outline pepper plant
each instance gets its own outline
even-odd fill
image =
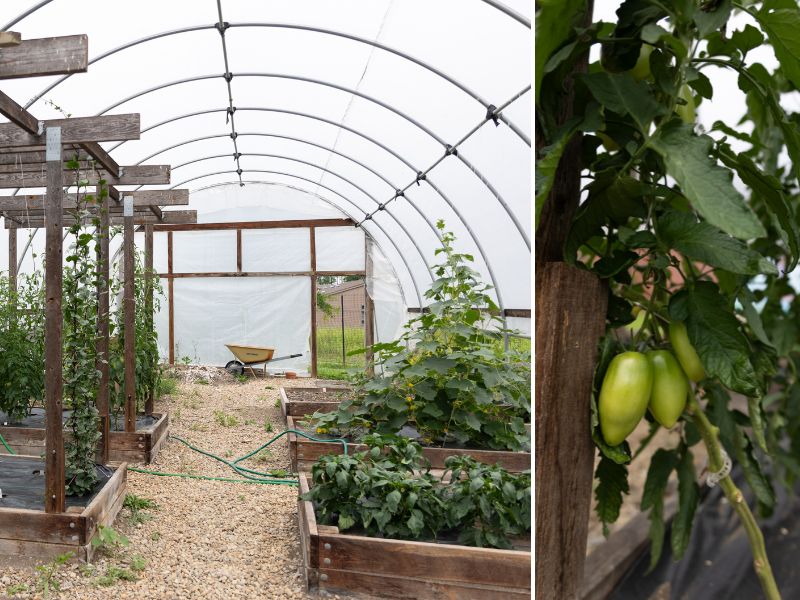
[[[357,437],[368,431],[391,434],[409,426],[415,428],[424,444],[443,446],[458,444],[481,448],[521,450],[529,443],[525,423],[530,421],[530,353],[503,348],[502,339],[503,326],[495,303],[489,294],[492,287],[481,282],[479,274],[470,267],[473,256],[456,252],[453,246],[455,237],[440,220],[436,225],[442,234],[442,246],[435,251],[443,261],[432,268],[436,278],[424,296],[429,300],[428,311],[409,321],[399,340],[373,345],[376,376],[358,375],[354,381],[353,398],[344,401],[336,412],[314,414],[313,419],[317,429]]]
[[[564,243],[564,260],[609,282],[608,333],[602,343],[594,393],[598,395],[607,365],[623,349],[669,348],[667,325],[681,321],[706,373],[694,386],[677,429],[681,441],[674,447],[657,449],[651,461],[640,507],[650,513],[653,566],[658,561],[664,539],[663,500],[670,473],[677,472],[679,506],[670,532],[673,556],[680,559],[688,545],[699,497],[698,477],[693,465],[693,447],[702,442],[707,447],[710,481],[717,480],[741,519],[754,553],[754,567],[768,599],[779,597],[757,521],[724,467],[729,456],[740,468],[761,515],[769,514],[775,503],[774,482],[793,483],[800,473],[800,425],[797,338],[800,316],[797,293],[788,279],[800,256],[798,213],[800,154],[800,116],[784,108],[782,98],[800,88],[800,8],[791,0],[624,0],[614,23],[588,22],[585,1],[569,0],[562,3],[544,3],[537,20],[537,157],[536,214],[538,218],[557,180],[556,172],[578,163],[583,195]],[[602,457],[596,472],[597,515],[604,524],[615,522],[627,487],[627,466],[633,454],[627,442],[612,446],[603,438],[593,400],[593,436]],[[741,119],[736,122],[715,121],[706,129],[695,120],[695,107],[722,93],[714,76],[720,69],[731,73],[744,96]],[[618,335],[618,328],[634,321],[633,308],[643,311],[643,321],[629,341]],[[773,70],[752,57],[754,49],[769,47],[779,62]],[[565,82],[572,87],[572,118],[564,119]],[[580,67],[591,47],[600,47],[600,60]],[[578,144],[569,166],[560,159]],[[733,395],[747,400],[734,404]]]

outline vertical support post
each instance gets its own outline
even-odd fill
[[[168,281],[168,321],[169,355],[169,364],[174,367],[175,361],[175,349],[174,326],[174,278],[172,277],[173,271],[173,231],[167,231],[167,249],[168,271],[169,276]]]
[[[346,357],[345,334],[345,328],[344,301],[344,297],[343,292],[340,296],[341,327],[342,343],[342,358],[343,366],[346,366]]]
[[[46,132],[46,172],[47,184],[45,214],[46,241],[45,290],[45,392],[46,416],[45,471],[45,511],[49,513],[60,513],[65,511],[65,459],[62,416],[63,409],[62,340],[63,319],[62,306],[63,256],[63,182],[61,136],[61,127],[47,127]]]
[[[535,568],[536,590],[543,598],[577,599],[583,577],[593,476],[594,448],[590,433],[590,396],[599,340],[604,331],[608,293],[605,285],[593,274],[560,262],[537,263],[535,292],[537,316],[535,338],[535,480],[536,546],[548,550],[538,554]]]
[[[8,263],[9,289],[11,293],[16,292],[17,288],[17,263],[18,259],[17,242],[17,228],[7,229],[8,233],[8,240],[9,244],[8,251]]]
[[[310,345],[311,349],[311,377],[316,378],[318,373],[317,364],[318,355],[317,340],[317,328],[316,307],[317,285],[316,262],[316,251],[315,226],[310,226],[310,259],[311,281],[311,341]]]
[[[136,389],[135,356],[135,308],[134,285],[135,272],[134,263],[134,237],[133,196],[123,196],[123,221],[124,237],[123,241],[124,273],[123,303],[124,317],[124,382],[125,404],[125,432],[135,432],[136,426]]]
[[[109,203],[107,191],[103,194],[102,186],[96,186],[96,197],[100,202],[100,223],[96,232],[96,249],[98,257],[97,268],[97,286],[98,306],[96,352],[96,367],[100,374],[96,402],[99,415],[99,430],[101,434],[100,445],[100,464],[105,464],[109,461],[110,437],[109,394],[109,306],[109,281],[110,277],[109,254]]]
[[[364,283],[365,327],[365,348],[367,349],[365,355],[367,376],[374,377],[374,353],[371,349],[375,342],[374,313],[374,307],[372,298],[369,293],[369,281],[372,276],[372,263],[369,253],[369,244],[365,234],[365,279]]]
[[[154,304],[153,275],[153,226],[150,224],[145,224],[144,228],[145,240],[144,267],[145,271],[144,275],[145,295],[144,299],[145,303],[145,312],[148,335],[152,332],[154,325],[154,319],[153,308]],[[152,415],[154,407],[155,394],[155,390],[149,390],[145,402],[145,415]]]
[[[237,249],[237,272],[240,273],[242,272],[242,230],[237,228],[236,232],[237,238],[236,237]]]

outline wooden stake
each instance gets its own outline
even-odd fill
[[[18,259],[17,244],[17,234],[16,229],[10,229],[9,232],[8,264],[9,282],[9,288],[12,293],[17,291],[17,263]]]
[[[365,235],[365,267],[364,290],[365,311],[364,315],[365,321],[365,346],[367,350],[365,354],[367,375],[371,377],[374,376],[374,354],[370,347],[375,343],[374,318],[374,308],[373,301],[368,292],[368,280],[372,275],[373,271],[372,262],[369,257],[369,245]]]
[[[171,277],[168,281],[168,327],[169,349],[169,363],[171,366],[175,364],[175,353],[174,324],[174,281]],[[168,274],[173,274],[173,234],[170,230],[167,234],[167,248]]]
[[[64,180],[61,165],[61,127],[47,127],[46,131],[47,173],[46,230],[45,302],[45,395],[46,417],[45,470],[45,512],[58,513],[65,511],[65,461],[62,416],[63,412],[62,335],[63,322],[62,303],[63,258],[62,203]]]
[[[145,313],[147,321],[148,332],[152,331],[154,321],[153,308],[154,303],[153,294],[153,229],[152,225],[145,225],[145,253],[144,257],[145,263]],[[154,391],[150,390],[145,401],[145,414],[152,415],[154,407]]]
[[[242,272],[242,232],[241,228],[236,230],[237,256],[237,272],[240,273]]]
[[[311,304],[310,308],[311,318],[311,377],[317,378],[317,330],[316,307],[317,303],[316,299],[317,291],[316,253],[315,226],[309,227],[310,251],[311,286]]]
[[[98,268],[97,281],[98,311],[96,352],[97,356],[96,367],[100,374],[96,404],[99,415],[99,430],[101,434],[100,445],[100,464],[106,464],[109,459],[110,427],[109,404],[109,384],[110,380],[109,371],[109,278],[110,273],[109,260],[109,215],[108,210],[109,202],[107,194],[102,200],[100,215],[100,223],[96,233],[97,238]],[[96,197],[100,199],[102,190],[101,186],[96,186]]]
[[[124,295],[123,299],[124,321],[124,373],[125,409],[125,432],[135,432],[136,426],[136,388],[135,365],[135,313],[134,280],[135,275],[134,262],[134,223],[132,198],[123,195],[123,201],[127,203],[124,215],[124,237],[123,244],[124,266]]]

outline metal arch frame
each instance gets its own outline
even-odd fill
[[[288,177],[301,180],[323,188],[341,198],[358,210],[364,212],[358,205],[354,203],[342,194],[328,187],[301,176],[283,172],[277,171],[250,169],[243,169],[243,172],[262,173]],[[373,219],[372,221],[381,231],[387,238],[394,247],[404,264],[411,280],[414,286],[415,293],[421,306],[422,306],[422,298],[414,274],[409,265],[404,255],[399,249],[393,239],[383,228],[380,224]],[[236,170],[228,170],[209,173],[191,178],[173,186],[169,189],[183,185],[195,180],[218,175],[236,174]],[[353,215],[328,199],[328,201],[334,206],[346,214],[352,219]],[[429,275],[433,281],[432,275],[429,270]]]
[[[282,182],[253,179],[240,182],[251,185],[276,186],[295,190],[308,195],[316,197],[323,202],[332,206],[338,210],[343,214],[349,216],[340,206],[329,199],[308,190],[289,184]],[[192,190],[196,193],[215,188],[240,185],[239,181],[228,181],[208,185]],[[406,297],[406,293],[395,268],[394,264],[390,259],[389,263],[391,268],[398,283],[398,287],[404,305],[409,306]],[[367,238],[369,238],[386,257],[387,255],[381,244],[377,240],[370,232],[365,229],[364,231]],[[414,285],[413,277],[412,280],[412,285]],[[396,251],[398,247],[394,246]]]
[[[414,173],[418,173],[419,169],[413,166],[409,161],[389,147],[361,131],[340,123],[321,117],[307,113],[269,107],[236,107],[236,111],[251,111],[272,112],[292,115],[319,121],[347,131],[374,144],[396,158]],[[426,177],[426,182],[436,194],[440,196],[453,212],[465,228],[485,264],[497,297],[499,307],[503,310],[504,304],[499,284],[487,255],[477,236],[468,222],[457,207],[439,187]],[[143,134],[164,125],[186,118],[219,112],[227,112],[227,108],[220,108],[193,112],[167,119],[143,129],[141,133]],[[359,161],[332,149],[326,149],[351,161],[373,173],[393,189],[398,188],[380,174]],[[410,205],[427,221],[429,220],[410,198],[406,198]],[[437,238],[441,241],[441,236],[438,230],[429,222],[432,229]],[[112,151],[127,142],[122,140],[108,150]]]
[[[531,21],[521,14],[504,4],[495,0],[481,0],[481,1],[512,18],[528,28],[531,29]]]
[[[348,93],[362,98],[386,109],[414,125],[446,149],[448,144],[434,132],[406,113],[380,100],[362,92],[336,84],[312,78],[276,73],[262,73],[245,72],[232,75],[236,77],[262,77],[293,80],[320,85]],[[531,249],[530,239],[521,223],[502,196],[480,170],[468,161],[461,152],[454,154],[484,185],[496,199],[509,217],[521,236],[527,248]],[[109,106],[96,115],[101,115],[123,104],[147,94],[171,87],[183,84],[220,78],[224,78],[223,75],[202,75],[172,81],[140,91]]]
[[[387,46],[378,42],[343,32],[305,25],[282,23],[258,22],[254,23],[228,23],[228,28],[245,28],[249,27],[264,28],[277,28],[304,31],[337,37],[354,41],[380,49],[409,61],[438,76],[468,95],[488,110],[492,105],[475,91],[433,66],[400,50]],[[89,65],[104,59],[123,50],[158,39],[191,32],[217,29],[217,24],[212,25],[195,26],[162,32],[138,39],[108,51],[89,61]],[[532,142],[529,137],[511,121],[502,114],[497,117],[530,147]],[[28,108],[45,94],[53,89],[73,74],[63,76],[34,97],[25,107]]]

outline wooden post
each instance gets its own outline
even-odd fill
[[[145,273],[145,312],[147,323],[148,333],[152,331],[154,326],[154,319],[153,308],[154,304],[153,275],[153,227],[149,224],[144,225],[145,241],[144,265]],[[150,390],[145,400],[145,415],[152,415],[154,407],[155,394],[154,390]]]
[[[8,268],[9,288],[12,293],[17,291],[17,263],[18,259],[17,244],[17,233],[16,229],[9,229],[8,232],[9,236],[8,259],[9,264]]]
[[[237,238],[236,236],[237,250],[237,272],[242,272],[242,230],[237,228],[236,232]]]
[[[310,241],[310,260],[311,282],[311,341],[310,345],[311,351],[311,377],[317,378],[317,359],[318,355],[317,342],[317,328],[316,307],[317,303],[316,299],[317,293],[316,256],[315,226],[309,227]]]
[[[372,262],[369,255],[369,245],[365,235],[365,266],[364,289],[365,311],[364,315],[365,321],[365,347],[367,350],[365,354],[366,368],[367,375],[371,377],[374,376],[374,354],[371,348],[375,341],[374,316],[374,305],[368,289],[368,283],[373,274],[372,266]]]
[[[123,305],[124,315],[124,378],[125,408],[125,432],[135,432],[136,426],[136,387],[135,364],[135,309],[134,286],[135,271],[134,266],[134,236],[133,199],[129,196],[124,196],[124,237],[123,241],[124,271]]]
[[[174,316],[174,278],[170,277],[168,280],[168,331],[169,353],[169,364],[174,367],[175,361]],[[173,235],[172,231],[167,231],[167,249],[168,273],[171,277],[173,273]]]
[[[62,305],[63,254],[62,205],[64,181],[62,167],[61,127],[47,127],[46,132],[46,165],[47,186],[45,216],[46,228],[45,302],[45,394],[46,416],[45,469],[45,512],[58,513],[65,511],[65,460],[62,417],[63,412],[62,337],[63,320]]]
[[[100,464],[106,464],[109,458],[110,428],[109,403],[109,311],[109,281],[110,277],[109,254],[109,203],[108,194],[101,199],[100,216],[100,223],[97,229],[97,245],[98,263],[97,284],[98,306],[97,334],[96,349],[97,356],[96,367],[100,374],[96,404],[99,415],[99,430],[101,434],[100,445]],[[96,197],[100,200],[102,190],[101,186],[96,186]]]

